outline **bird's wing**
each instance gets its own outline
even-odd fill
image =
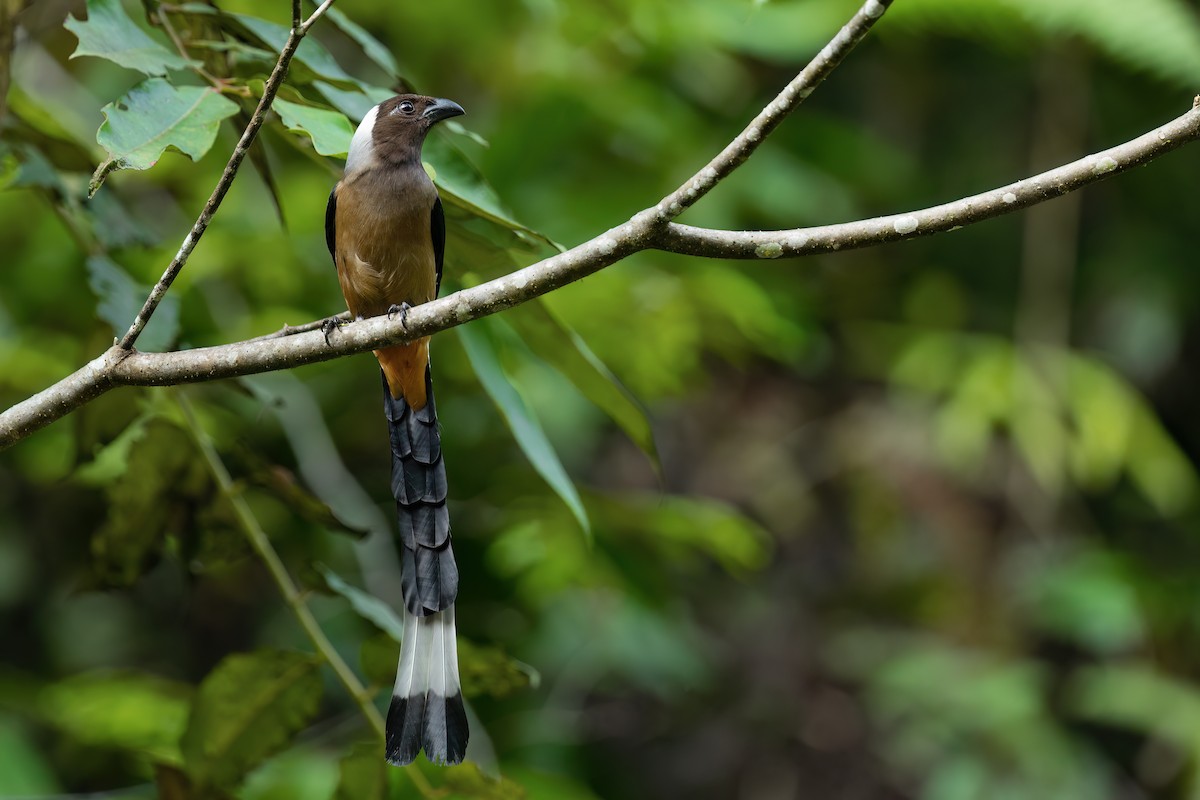
[[[440,285],[442,277],[446,235],[444,211],[439,196],[435,201],[431,213],[431,237],[433,246],[436,272],[435,299],[440,292]],[[330,223],[327,222],[327,230],[331,230]],[[332,194],[330,202],[334,202]]]
[[[331,257],[336,261],[335,251],[336,213],[337,199],[336,195],[337,187],[336,184],[331,191],[328,198],[325,218],[325,231],[326,241]],[[439,260],[439,270],[440,268],[440,258]]]

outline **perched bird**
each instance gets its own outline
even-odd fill
[[[460,688],[454,615],[459,579],[450,540],[450,525],[446,506],[447,484],[429,367],[429,338],[423,339],[374,351],[382,369],[385,416],[388,424],[392,466],[391,486],[397,510],[405,625],[400,660],[387,720],[386,757],[394,765],[410,764],[422,748],[434,763],[459,764],[465,755],[468,727]],[[429,129],[439,121],[465,113],[459,104],[443,99],[403,93],[370,109],[356,130],[349,149],[344,175],[330,194],[326,212],[326,238],[348,308],[355,318],[400,313],[403,320],[410,307],[435,299],[440,287],[445,239],[445,219],[438,192],[422,166],[421,149]]]

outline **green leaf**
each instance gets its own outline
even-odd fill
[[[1082,38],[1113,59],[1137,70],[1143,70],[1188,89],[1194,88],[1200,77],[1200,24],[1188,4],[1179,0],[1143,0],[1135,4],[1120,0],[978,0],[965,4],[959,0],[914,0],[896,4],[896,9],[888,15],[889,28],[919,32],[930,29],[952,31],[1008,47],[1015,43],[1028,43],[1032,33],[1062,39]]]
[[[328,748],[305,742],[289,749],[272,758],[249,774],[236,794],[237,800],[330,800],[338,780],[338,766],[335,754]]]
[[[164,76],[169,69],[184,69],[199,62],[190,61],[174,53],[150,37],[127,16],[120,0],[87,0],[87,20],[69,17],[63,25],[78,37],[78,45],[71,57],[92,56],[104,58],[125,67],[154,76]]]
[[[348,535],[357,540],[363,540],[368,536],[369,530],[351,525],[339,518],[331,508],[299,481],[292,471],[265,458],[252,448],[244,445],[238,445],[235,449],[236,464],[241,472],[246,475],[249,482],[262,488],[282,502],[298,517],[332,531]]]
[[[84,209],[89,212],[94,232],[105,249],[112,250],[130,247],[149,247],[158,244],[158,236],[145,224],[134,216],[118,198],[115,193],[109,192],[97,195],[84,205]],[[125,323],[133,322],[131,316]]]
[[[398,65],[389,49],[369,33],[366,29],[359,25],[336,7],[332,7],[326,11],[326,17],[335,25],[360,46],[365,54],[391,77],[397,77],[399,73]]]
[[[1121,0],[1055,0],[1052,4],[1034,0],[1003,0],[1030,23],[1050,34],[1065,38],[1084,37],[1116,60],[1138,69],[1143,69],[1188,88],[1193,88],[1200,79],[1200,26],[1193,8],[1178,0],[1140,0],[1135,5]]]
[[[526,796],[524,789],[512,781],[504,778],[492,778],[482,772],[477,764],[470,762],[455,766],[442,768],[438,771],[445,781],[441,789],[448,794],[438,794],[446,800],[468,799],[473,800],[525,800]]]
[[[463,696],[468,698],[483,695],[501,698],[530,687],[536,688],[540,681],[540,674],[530,666],[512,658],[500,648],[476,644],[459,636],[458,644],[460,675]]]
[[[140,310],[151,288],[135,282],[121,267],[104,255],[92,255],[87,261],[90,288],[100,301],[97,308],[97,315],[111,325],[115,336],[120,336],[126,331]],[[179,296],[168,295],[161,302],[155,314],[147,325],[139,341],[139,348],[145,351],[159,351],[165,349],[175,341],[179,328]]]
[[[325,565],[317,565],[317,569],[323,577],[329,588],[349,601],[355,612],[387,634],[398,643],[402,642],[404,625],[402,621],[388,605],[378,598],[349,584]]]
[[[395,679],[400,648],[400,643],[387,633],[378,633],[364,639],[360,647],[359,657],[362,673],[370,684],[382,687],[391,686]]]
[[[516,221],[503,205],[494,189],[459,148],[452,144],[442,132],[435,131],[424,143],[423,157],[434,169],[436,183],[443,200],[477,216],[529,237],[537,242],[558,250],[563,249],[546,236]]]
[[[272,106],[279,114],[285,126],[291,131],[307,134],[311,139],[315,150],[321,155],[344,157],[347,153],[355,129],[346,116],[339,111],[276,99]]]
[[[186,723],[192,687],[157,677],[132,673],[91,673],[71,677],[46,687],[39,695],[41,714],[48,721],[80,742],[144,753],[159,761],[174,764],[180,763],[178,743]]]
[[[386,800],[388,784],[385,763],[379,741],[358,743],[339,761],[339,780],[333,800]]]
[[[565,376],[586,397],[609,416],[649,458],[657,473],[661,474],[661,466],[650,423],[645,410],[579,336],[543,301],[523,305],[510,311],[506,318],[535,353]]]
[[[310,36],[304,38],[296,51],[294,60],[324,79],[353,84],[355,80],[341,68],[326,48]],[[283,49],[290,34],[289,28],[254,16],[236,13],[227,15],[239,23],[258,40],[277,53]],[[295,75],[289,75],[289,82],[294,79]]]
[[[14,717],[0,714],[0,797],[12,797],[58,795],[63,791],[56,779],[55,771],[39,747],[39,736]]]
[[[1117,726],[1170,743],[1185,753],[1195,754],[1200,735],[1200,693],[1193,684],[1161,672],[1151,665],[1133,662],[1125,665],[1083,667],[1074,674],[1066,692],[1066,705],[1075,715],[1111,726]]]
[[[135,86],[122,98],[103,107],[106,120],[98,131],[97,140],[109,153],[110,159],[98,167],[89,186],[89,194],[94,194],[110,172],[119,169],[147,169],[153,166],[168,147],[188,155],[193,161],[203,156],[211,147],[215,139],[220,121],[238,112],[238,105],[210,87],[174,86],[162,78],[151,78]]]
[[[371,108],[382,101],[370,95],[354,89],[345,89],[322,81],[318,81],[313,84],[328,100],[331,104],[352,120],[361,120]]]
[[[197,458],[193,442],[186,432],[160,417],[136,427],[129,437],[122,436],[111,446],[117,448],[116,461],[121,459],[121,450],[126,450],[127,470],[107,489],[108,513],[103,523],[94,533],[91,544],[95,570],[106,585],[130,585],[157,561],[165,545],[167,535],[181,535],[197,522],[197,511],[212,502],[212,482]]]
[[[494,345],[488,333],[488,320],[480,320],[471,324],[458,326],[456,330],[475,372],[484,388],[498,408],[522,450],[534,468],[567,505],[590,540],[591,530],[587,515],[576,488],[567,474],[541,426],[518,392],[513,387],[501,368]]]
[[[247,654],[235,654],[224,659],[200,684],[188,723],[180,743],[187,773],[199,785],[227,788],[235,786],[247,773],[285,745],[317,712],[321,693],[321,681],[318,673],[319,659],[307,654],[266,649]]]

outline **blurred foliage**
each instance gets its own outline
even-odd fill
[[[118,389],[3,453],[0,473],[0,796],[211,797],[306,800],[412,796],[422,777],[446,798],[947,798],[1200,796],[1199,419],[1200,285],[1194,258],[1194,187],[1200,152],[1192,146],[1140,170],[1024,213],[921,241],[782,264],[723,263],[645,252],[535,303],[436,338],[434,361],[463,591],[458,604],[461,667],[472,720],[471,765],[390,770],[353,702],[317,659],[243,535],[168,391]],[[342,308],[320,221],[354,125],[370,106],[404,86],[459,100],[469,115],[435,132],[424,154],[447,205],[446,290],[476,284],[598,233],[662,197],[721,148],[847,19],[855,0],[516,0],[386,4],[340,0],[300,48],[274,110],[220,212],[139,343],[145,350],[218,344],[329,316]],[[288,2],[0,1],[0,246],[0,396],[7,407],[79,368],[124,331],[210,193],[287,36]],[[1189,0],[898,0],[870,37],[750,161],[686,216],[691,224],[757,229],[828,223],[933,204],[1009,181],[1143,132],[1186,108],[1200,81],[1200,12]],[[396,665],[399,594],[375,365],[366,355],[272,375],[181,389],[330,639],[384,704]]]

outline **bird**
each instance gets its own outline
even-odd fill
[[[447,484],[430,369],[429,336],[374,351],[381,369],[391,460],[391,486],[397,517],[404,627],[397,675],[386,721],[385,758],[396,767],[411,764],[421,750],[435,764],[458,764],[464,759],[469,734],[459,677],[454,605],[458,593],[459,575],[452,548],[446,499]],[[411,307],[434,300],[440,288],[445,247],[445,217],[438,191],[423,167],[421,152],[427,134],[436,123],[465,113],[462,106],[448,99],[402,93],[370,108],[353,134],[343,175],[330,193],[326,210],[326,239],[348,309],[354,319],[399,313],[403,324]]]

